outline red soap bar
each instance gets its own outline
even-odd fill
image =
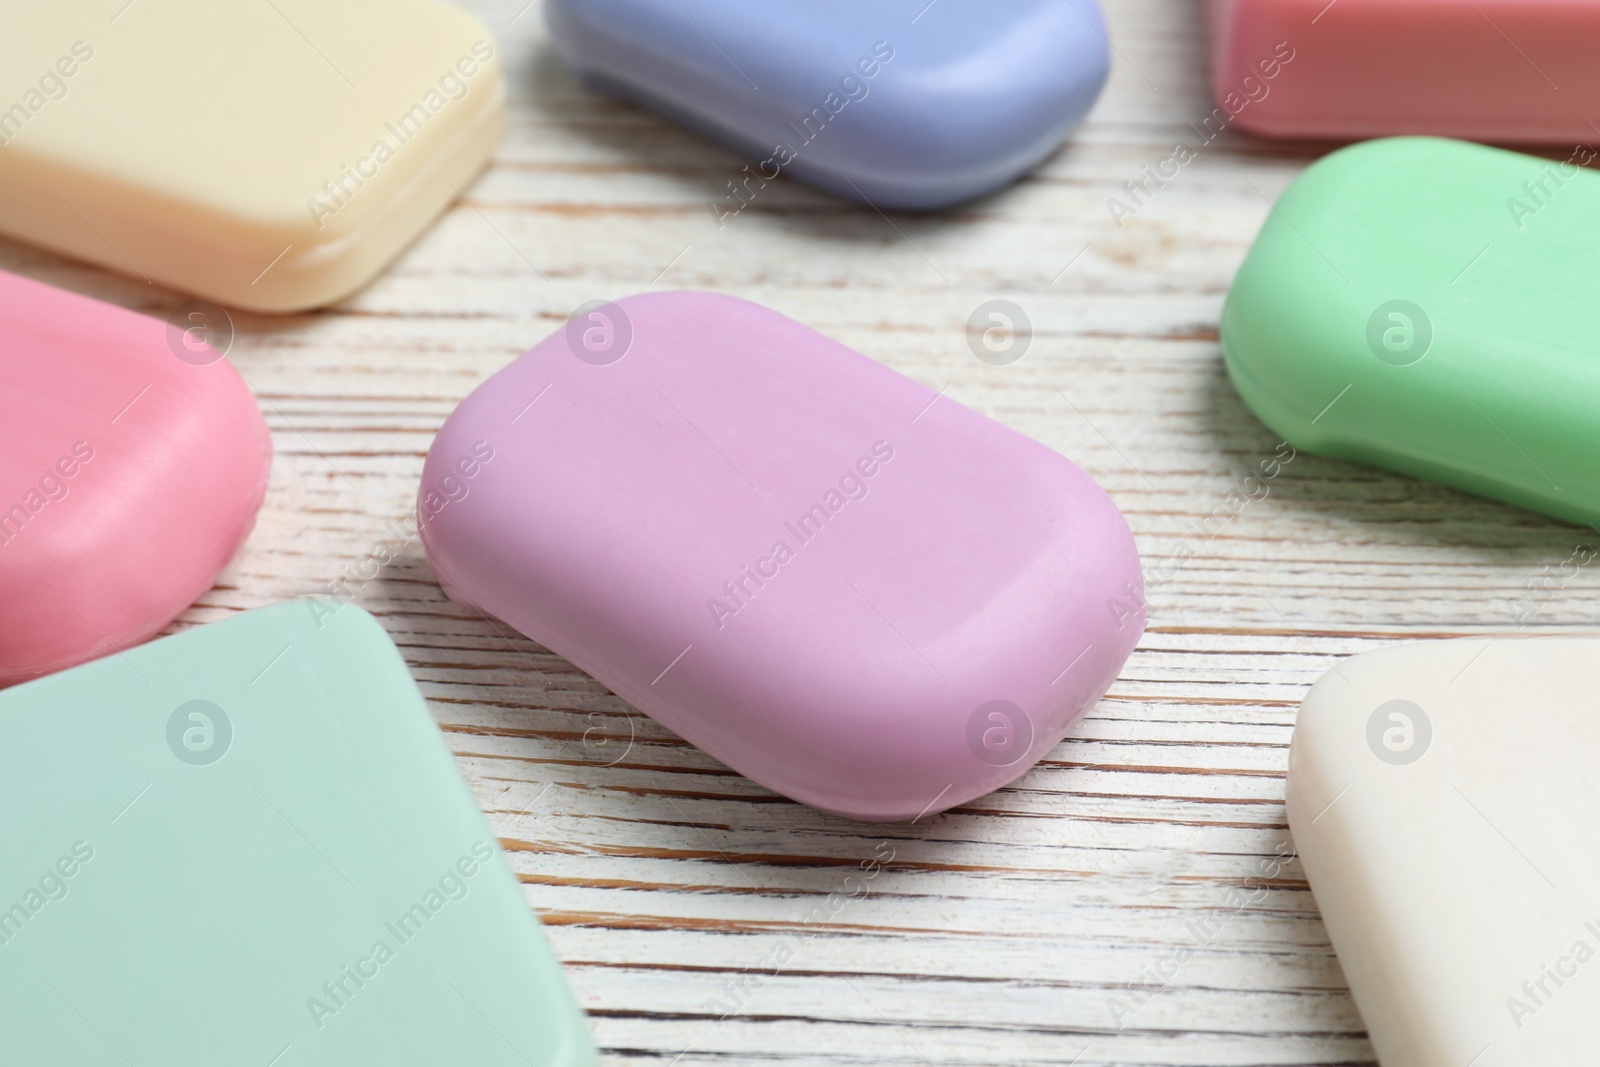
[[[1575,145],[1600,139],[1592,120],[1600,117],[1600,2],[1580,0],[1209,0],[1213,92],[1218,106],[1241,129],[1265,136],[1352,139],[1405,134],[1429,134],[1492,142]]]
[[[164,322],[0,271],[0,686],[125,649],[156,634],[207,589],[249,532],[265,492],[272,452],[269,432],[243,379],[218,353]]]

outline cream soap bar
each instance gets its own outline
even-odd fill
[[[29,3],[7,11],[0,39],[0,232],[142,279],[252,310],[289,311],[329,304],[361,288],[423,231],[483,165],[498,137],[504,93],[498,50],[475,19],[433,0],[288,0],[223,4],[200,0],[85,0],[68,4]]]
[[[1314,894],[1383,1067],[1509,1067],[1594,1063],[1600,1040],[1600,785],[1594,771],[1600,736],[1593,695],[1600,686],[1600,638],[1550,637],[1421,642],[1354,657],[1320,680],[1305,699],[1293,739],[1287,788],[1289,822]]]

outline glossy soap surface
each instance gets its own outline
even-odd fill
[[[1582,0],[1341,0],[1209,0],[1213,93],[1217,104],[1235,112],[1239,127],[1267,136],[1353,139],[1400,134],[1432,134],[1506,143],[1575,144],[1594,140],[1592,103],[1600,93],[1600,68],[1593,60],[1600,43],[1600,5]],[[1296,54],[1284,76],[1263,86],[1258,63],[1282,43]]]
[[[1460,1067],[1478,1057],[1481,1064],[1576,1064],[1592,1062],[1600,1034],[1600,913],[1593,890],[1600,881],[1600,786],[1593,769],[1600,728],[1592,706],[1600,678],[1600,639],[1591,636],[1419,642],[1343,660],[1313,687],[1301,708],[1291,748],[1286,801],[1294,840],[1343,969],[1383,1067]]]
[[[158,632],[206,590],[249,533],[265,492],[273,452],[268,430],[244,381],[229,363],[205,346],[187,347],[168,323],[0,271],[0,686],[130,647]]]
[[[326,1065],[469,1063],[486,1067],[585,1067],[595,1062],[582,1021],[534,918],[393,644],[370,615],[337,602],[300,600],[245,613],[0,694],[0,787],[7,809],[28,815],[8,821],[0,868],[0,980],[0,1015],[9,1063],[202,1067],[225,1063]]]
[[[0,41],[0,231],[127,274],[254,310],[287,311],[331,303],[360,288],[410,243],[473,177],[497,140],[504,93],[497,49],[484,28],[468,15],[432,0],[274,0],[270,3],[218,4],[204,0],[88,0],[69,4],[31,3],[9,12]]]
[[[1401,138],[1346,147],[1313,165],[1282,195],[1242,266],[1226,301],[1220,330],[1230,375],[1243,397],[1266,423],[1298,448],[1379,465],[1584,524],[1600,523],[1600,309],[1592,283],[1600,268],[1600,177],[1581,167],[1439,138]]]
[[[551,0],[546,9],[556,42],[578,71],[605,88],[673,116],[748,155],[752,169],[727,175],[738,188],[718,187],[712,207],[722,219],[759,195],[764,181],[786,172],[850,199],[867,199],[884,208],[928,209],[970,199],[1008,183],[1052,154],[1092,107],[1110,71],[1105,23],[1094,0],[1010,0],[1002,6],[976,0],[885,0],[867,5],[846,0],[771,0],[757,5],[731,0]]]
[[[452,413],[428,454],[418,512],[428,556],[447,591],[561,654],[670,729],[761,784],[815,807],[867,819],[907,819],[962,803],[1016,778],[1053,746],[1113,681],[1144,627],[1138,555],[1122,515],[1089,477],[1061,455],[798,323],[752,303],[704,292],[631,296],[560,331],[481,385]]]

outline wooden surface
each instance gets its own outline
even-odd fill
[[[1517,599],[1591,532],[1396,476],[1302,454],[1241,509],[1228,498],[1278,442],[1243,406],[1223,374],[1216,324],[1228,283],[1276,194],[1327,146],[1272,145],[1225,133],[1119,229],[1105,202],[1208,112],[1200,7],[1192,0],[1111,0],[1108,13],[1119,52],[1110,88],[1075,141],[1020,186],[942,217],[882,216],[782,180],[719,231],[709,206],[743,162],[662,120],[580,89],[549,49],[538,2],[486,0],[476,6],[509,60],[509,128],[491,169],[391,271],[352,301],[324,313],[278,319],[241,315],[231,357],[258,393],[278,450],[267,503],[246,549],[175,630],[288,597],[321,592],[381,546],[395,547],[434,430],[471,387],[558,326],[578,303],[659,287],[717,288],[770,305],[1051,445],[1095,475],[1125,511],[1151,569],[1187,543],[1194,556],[1151,590],[1150,630],[1108,697],[1078,730],[1013,787],[912,826],[853,825],[772,796],[682,743],[549,652],[445,601],[414,541],[373,580],[349,586],[397,640],[563,960],[607,1064],[1369,1065],[1372,1055],[1298,863],[1272,861],[1291,850],[1281,800],[1297,701],[1337,657],[1407,639],[1518,628]],[[162,315],[182,298],[20,245],[0,244],[0,267]],[[1025,307],[1037,334],[1021,363],[992,368],[970,354],[963,326],[976,305],[998,296]],[[1600,579],[1586,571],[1546,598],[1528,626],[1573,626],[1594,614]]]

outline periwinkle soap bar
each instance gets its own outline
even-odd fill
[[[1593,769],[1600,736],[1593,695],[1600,686],[1600,640],[1591,636],[1423,641],[1345,659],[1311,689],[1299,713],[1290,754],[1286,804],[1294,841],[1349,985],[1383,1067],[1462,1067],[1466,1064],[1577,1064],[1593,1062],[1600,1035],[1595,983],[1600,961],[1600,913],[1593,890],[1600,881],[1600,786]]]
[[[292,0],[220,5],[209,0],[86,0],[82,3],[13,5],[0,38],[0,232],[131,275],[253,310],[286,311],[333,303],[363,286],[422,232],[485,162],[498,136],[504,93],[498,53],[485,28],[467,14],[432,0]]]
[[[758,198],[766,183],[786,172],[847,198],[870,201],[881,208],[932,209],[973,198],[1011,182],[1050,156],[1087,114],[1109,74],[1108,37],[1096,0],[1010,0],[1002,6],[980,0],[876,0],[770,0],[755,5],[734,0],[550,0],[546,8],[553,35],[569,62],[591,83],[675,118],[749,156],[750,168],[730,175],[712,207],[722,222]]]
[[[436,574],[452,598],[499,618],[584,669],[643,712],[753,780],[803,803],[856,818],[901,821],[961,804],[1015,779],[1048,751],[1107,690],[1144,629],[1140,567],[1132,536],[1116,507],[1088,476],[1056,452],[778,313],[725,295],[682,292],[641,295],[579,311],[568,325],[482,384],[449,417],[428,453],[418,506],[422,537]]]
[[[1229,373],[1244,399],[1266,423],[1298,448],[1383,466],[1584,524],[1600,523],[1600,358],[1600,305],[1592,292],[1600,266],[1600,178],[1574,161],[1556,162],[1440,138],[1406,138],[1370,142],[1342,149],[1314,164],[1280,197],[1239,271],[1223,310],[1221,333]]]
[[[1488,141],[1573,145],[1594,139],[1592,102],[1600,95],[1600,68],[1593,60],[1600,43],[1600,6],[1584,0],[1335,0],[1209,0],[1213,92],[1218,108],[1242,129],[1267,136],[1354,139],[1400,134],[1433,134]],[[1286,55],[1281,78],[1269,74]]]
[[[205,317],[184,328],[0,271],[0,686],[126,649],[157,633],[207,589],[251,530],[266,489],[272,453],[269,431],[243,379],[204,339]]]
[[[590,1067],[595,1061],[583,1021],[535,919],[394,645],[369,614],[336,601],[300,600],[252,611],[0,693],[0,804],[28,816],[8,820],[0,860],[0,1021],[8,1063],[188,1067],[241,1064],[347,1067],[352,1064],[472,1064],[487,1067]]]

